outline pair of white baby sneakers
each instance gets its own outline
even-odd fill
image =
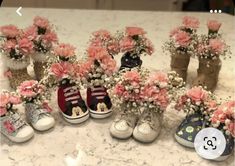
[[[153,109],[147,109],[142,112],[143,113],[138,113],[135,111],[128,111],[127,109],[123,109],[125,110],[119,114],[115,119],[110,128],[110,132],[113,137],[121,139],[127,139],[131,137],[133,135],[134,139],[144,143],[149,143],[154,141],[160,133],[162,124],[163,114],[158,112]]]

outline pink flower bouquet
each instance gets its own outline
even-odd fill
[[[146,54],[150,55],[154,52],[154,48],[153,45],[149,39],[145,36],[146,34],[146,33],[142,28],[138,27],[126,27],[125,33],[120,37],[120,41],[119,43],[120,47],[120,51],[123,53],[130,52],[132,56],[139,56],[144,53],[146,56]]]
[[[24,103],[29,103],[33,102],[33,103],[41,105],[46,103],[46,102],[50,95],[45,86],[38,82],[39,81],[33,80],[29,80],[21,83],[19,87],[18,85],[17,91],[21,97],[22,101],[26,102]]]
[[[34,19],[33,25],[23,30],[23,36],[26,37],[34,43],[34,49],[36,53],[40,53],[45,54],[49,52],[54,44],[58,41],[57,35],[56,34],[52,29],[52,27],[47,19],[43,17],[36,16]]]
[[[212,126],[217,128],[223,131],[225,134],[230,135],[233,137],[235,137],[235,101],[230,101],[218,106],[218,107],[213,113],[211,116],[210,121]]]
[[[7,112],[8,111],[13,109],[13,105],[16,105],[21,103],[22,102],[20,98],[16,93],[5,91],[3,91],[0,95],[0,116],[2,116],[6,114]]]
[[[111,57],[112,55],[112,57],[120,52],[119,44],[118,42],[118,38],[117,38],[108,31],[103,29],[96,31],[92,33],[92,37],[90,41],[90,46],[88,47],[100,47],[106,50]]]
[[[194,54],[194,48],[197,43],[197,36],[196,31],[199,26],[199,21],[197,18],[186,16],[185,18],[184,16],[182,23],[184,24],[178,27],[177,27],[170,32],[170,40],[165,43],[163,47],[164,51],[168,51],[172,54],[176,52],[181,52],[186,53],[192,55]]]
[[[215,96],[210,92],[205,90],[201,87],[194,87],[186,91],[186,93],[180,96],[179,97],[177,101],[175,106],[176,110],[180,111],[181,110],[187,113],[188,114],[199,113],[208,116],[216,109],[218,104],[217,103]]]

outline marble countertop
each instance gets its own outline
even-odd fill
[[[184,117],[184,113],[178,113],[172,110],[167,111],[165,114],[163,127],[160,135],[155,142],[148,144],[144,144],[137,142],[131,138],[125,141],[118,140],[111,137],[109,133],[109,127],[115,115],[110,118],[102,120],[89,119],[87,122],[79,125],[71,125],[65,122],[59,114],[56,102],[56,97],[53,97],[51,103],[53,106],[54,111],[53,115],[56,120],[56,126],[52,129],[46,132],[35,132],[35,137],[28,142],[20,144],[12,143],[3,136],[1,136],[0,145],[0,165],[5,166],[61,166],[68,165],[65,161],[69,162],[71,166],[96,166],[94,165],[108,166],[154,166],[158,165],[163,166],[230,166],[234,165],[234,156],[230,156],[225,162],[216,162],[205,160],[198,156],[194,150],[180,146],[174,139],[173,135],[176,128]],[[0,8],[0,26],[7,24],[15,24],[20,27],[24,27],[31,24],[33,18],[37,15],[47,17],[52,23],[56,25],[59,38],[61,42],[69,42],[77,47],[77,56],[81,58],[87,46],[90,33],[101,28],[107,29],[113,32],[126,26],[139,26],[144,28],[148,33],[148,37],[153,41],[156,51],[151,57],[143,57],[143,66],[153,70],[158,70],[169,71],[170,57],[163,54],[161,47],[163,42],[167,40],[170,29],[180,24],[182,17],[186,15],[196,16],[200,19],[201,25],[198,33],[207,33],[206,22],[209,19],[217,19],[223,23],[221,30],[234,55],[235,51],[235,17],[224,14],[196,13],[168,12],[107,11],[79,10],[43,9],[23,8],[21,17],[15,13],[16,8]],[[224,61],[220,74],[217,90],[215,92],[218,96],[224,99],[229,96],[234,97],[235,87],[234,56],[231,60]],[[198,63],[197,59],[191,59],[188,74],[188,84],[196,77],[196,71]],[[0,89],[9,89],[8,80],[2,74],[4,61],[0,60]],[[119,63],[120,56],[115,57]]]

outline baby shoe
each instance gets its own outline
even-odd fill
[[[1,132],[4,135],[9,139],[14,142],[21,143],[19,142],[24,142],[32,138],[34,134],[34,132],[32,128],[24,121],[22,119],[18,113],[14,110],[10,110],[5,114],[0,116]]]
[[[67,122],[75,124],[84,122],[85,121],[89,118],[89,113],[87,109],[87,107],[84,100],[82,98],[79,90],[77,86],[73,84],[66,83],[66,81],[62,81],[61,85],[59,86],[58,93],[58,104],[62,114],[64,118]]]
[[[91,117],[100,119],[103,118],[109,117],[112,113],[112,103],[106,88],[101,86],[94,86],[96,87],[88,88],[87,91],[87,105],[88,105]]]
[[[137,140],[141,142],[148,143],[152,142],[156,139],[159,134],[161,130],[163,115],[162,113],[159,113],[155,111],[151,110],[146,110],[141,114],[140,118],[137,123],[136,127],[134,128],[133,137]]]
[[[44,108],[44,107],[34,103],[27,103],[25,104],[26,114],[26,118],[28,122],[32,125],[34,129],[41,131],[44,131],[49,129],[53,127],[55,123],[55,121],[53,117],[52,117],[50,113],[51,109],[47,107],[48,108]]]
[[[216,161],[223,161],[227,159],[232,153],[234,148],[234,138],[230,135],[224,134],[226,142],[226,143],[225,149],[221,156],[218,156],[220,157],[213,159]]]
[[[190,114],[186,116],[186,117],[182,122],[177,129],[175,134],[175,138],[178,143],[187,147],[194,148],[194,141],[197,134],[201,129],[205,127],[206,122],[205,119],[202,114],[197,112],[197,113]]]
[[[113,137],[121,139],[125,139],[130,138],[133,132],[133,131],[138,119],[138,115],[133,112],[127,111],[125,110],[119,114],[115,119],[110,128],[110,132]]]
[[[120,70],[126,69],[130,69],[136,67],[141,67],[142,63],[142,61],[139,56],[136,55],[136,56],[133,55],[132,57],[130,52],[127,52],[122,56],[121,61],[121,65]]]

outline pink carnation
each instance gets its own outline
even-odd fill
[[[41,93],[45,90],[45,87],[44,86],[39,84],[38,81],[32,80],[27,80],[29,81],[25,81],[20,84],[17,89],[20,95],[24,97],[31,98],[32,98]]]
[[[126,27],[126,33],[128,36],[143,35],[147,33],[141,28],[139,27]]]
[[[116,67],[116,61],[112,58],[109,56],[107,56],[101,60],[101,66],[104,70],[107,75],[110,75],[115,71]]]
[[[148,79],[147,82],[152,85],[156,83],[156,82],[163,83],[168,83],[168,78],[166,73],[162,72],[158,72],[151,74]]]
[[[123,75],[125,80],[131,82],[138,82],[136,83],[140,82],[141,78],[140,74],[136,71],[127,71],[127,72],[123,74],[125,75]]]
[[[129,37],[124,37],[120,42],[120,48],[122,52],[124,52],[133,51],[135,47],[135,41]]]
[[[87,61],[83,62],[78,65],[77,65],[73,68],[75,68],[75,71],[76,75],[83,77],[87,77],[88,74],[91,70],[92,65],[94,64],[94,60],[92,59],[88,59]]]
[[[3,50],[8,53],[13,49],[15,49],[16,45],[17,44],[15,40],[8,40],[4,42],[2,46]]]
[[[20,50],[25,54],[27,54],[32,53],[33,49],[33,44],[30,40],[26,38],[23,38],[18,41],[19,47]]]
[[[5,26],[0,27],[0,30],[3,35],[9,38],[14,38],[20,34],[20,30],[18,29],[19,28],[13,25],[7,25]]]
[[[220,29],[221,25],[221,23],[215,20],[209,20],[207,23],[207,25],[208,29],[212,31],[216,31],[216,32]]]
[[[41,28],[48,28],[49,27],[49,23],[48,19],[44,18],[45,17],[36,16],[34,19],[34,25]]]
[[[154,47],[152,43],[149,39],[145,38],[145,43],[146,49],[145,49],[147,54],[150,55],[154,52]]]
[[[170,31],[170,37],[174,37],[180,30],[181,32],[181,28],[183,27],[178,27],[174,28],[174,29]]]
[[[207,93],[203,88],[199,87],[195,87],[191,88],[191,89],[187,91],[187,96],[192,100],[195,102],[205,101],[206,100],[208,95],[207,94]]]
[[[224,42],[219,39],[210,39],[209,42],[209,47],[210,47],[212,52],[216,54],[219,54],[223,52],[224,50],[225,45]]]
[[[54,43],[58,41],[58,38],[56,33],[52,31],[47,31],[46,34],[42,35],[42,38],[43,42],[49,44]]]
[[[97,38],[107,39],[111,38],[111,35],[109,31],[102,29],[97,31],[96,31],[92,33],[93,36]]]
[[[24,29],[22,37],[27,38],[30,40],[35,40],[37,37],[38,36],[37,29],[35,26],[31,26],[29,27],[25,29]]]
[[[64,43],[60,44],[56,47],[54,49],[54,54],[58,56],[65,57],[67,58],[75,55],[75,47],[69,44],[65,44]]]
[[[66,62],[63,62],[59,63],[55,63],[51,65],[51,69],[50,69],[53,74],[58,78],[60,79],[65,78],[69,76],[73,70],[73,67],[71,63]]]
[[[123,94],[125,90],[125,87],[121,84],[119,83],[115,85],[114,90],[114,94],[116,94],[116,95],[121,97]]]
[[[197,18],[188,16],[185,16],[183,19],[183,25],[187,28],[193,29],[197,29],[199,26],[199,20]]]
[[[112,54],[118,54],[120,50],[119,43],[116,41],[110,41],[112,42],[108,42],[107,47],[108,52]]]
[[[109,55],[106,49],[102,47],[98,47],[92,46],[88,48],[87,53],[88,51],[88,56],[93,59],[100,60],[106,57],[106,56],[110,56]]]
[[[182,47],[186,47],[190,44],[191,40],[191,39],[190,35],[186,32],[182,31],[179,31],[179,32],[175,34],[175,40],[178,45]]]
[[[3,93],[1,94],[0,95],[0,107],[7,107],[5,106],[9,103],[10,99],[10,95],[7,93]]]
[[[9,100],[11,104],[16,104],[14,105],[19,104],[22,102],[19,96],[13,95],[11,95],[9,99]]]

